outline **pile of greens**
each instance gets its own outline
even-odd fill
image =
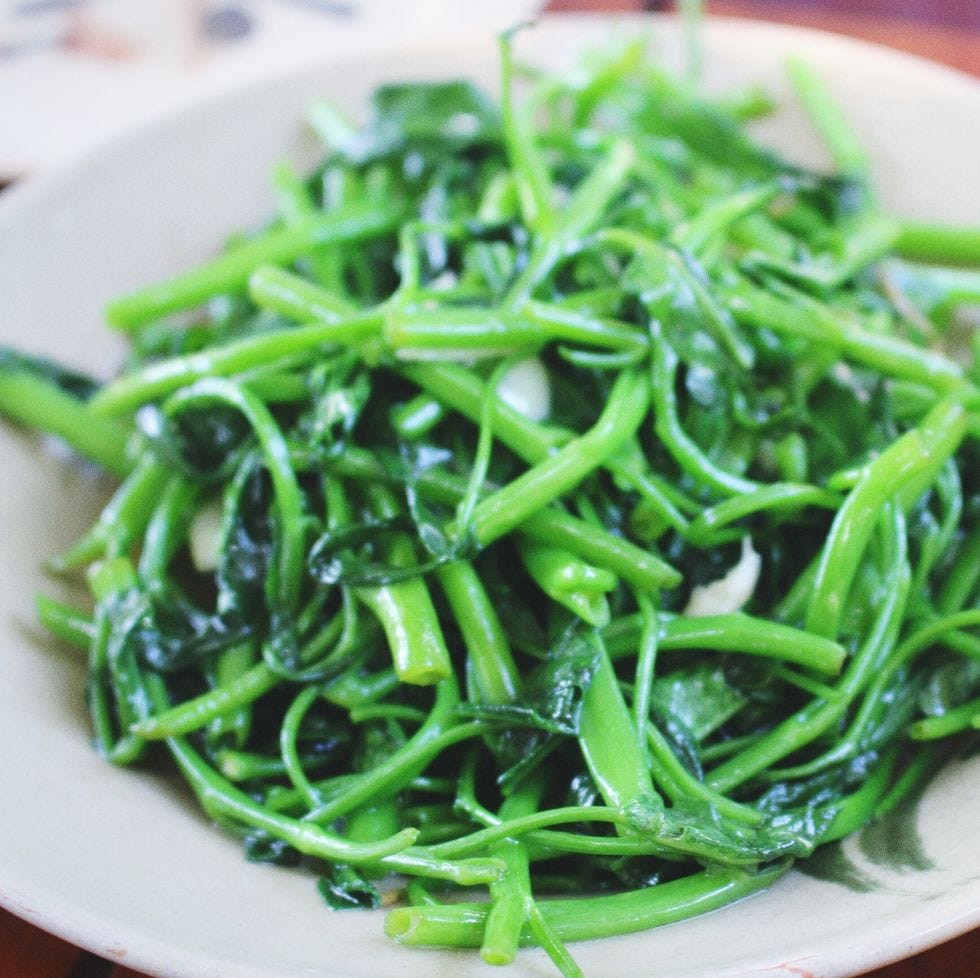
[[[121,480],[98,522],[54,566],[87,574],[93,609],[38,599],[44,625],[89,654],[88,698],[97,748],[114,764],[141,764],[168,753],[210,816],[242,839],[248,859],[313,865],[331,907],[391,905],[386,932],[403,944],[476,947],[489,963],[511,962],[519,945],[541,944],[566,976],[579,973],[563,942],[637,930],[704,912],[769,885],[795,860],[894,809],[943,758],[976,743],[980,711],[980,376],[976,342],[955,342],[957,304],[980,301],[980,272],[939,266],[980,261],[980,232],[900,223],[876,204],[860,148],[809,68],[795,63],[792,78],[839,165],[834,176],[806,172],[750,139],[744,122],[767,106],[753,93],[710,102],[651,65],[641,45],[631,45],[564,78],[530,76],[529,95],[517,104],[510,41],[503,40],[501,105],[467,83],[389,85],[375,92],[369,123],[358,128],[324,104],[310,114],[330,153],[308,178],[283,165],[273,174],[277,217],[197,269],[113,302],[107,318],[132,341],[124,372],[106,385],[8,350],[0,361],[0,408],[9,418],[60,436]]]

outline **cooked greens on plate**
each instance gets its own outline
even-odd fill
[[[500,102],[465,81],[392,84],[376,90],[366,125],[355,125],[324,101],[309,112],[327,155],[310,176],[281,165],[272,176],[275,215],[265,228],[235,236],[210,262],[111,302],[106,317],[131,343],[124,369],[107,384],[9,349],[0,354],[0,414],[63,440],[118,480],[100,518],[51,568],[87,580],[90,607],[39,597],[41,622],[89,656],[87,696],[96,748],[113,764],[175,766],[212,819],[240,838],[249,860],[313,866],[330,907],[389,907],[384,929],[401,944],[477,948],[488,963],[508,964],[522,945],[541,945],[565,976],[580,974],[565,942],[635,931],[713,910],[771,884],[797,860],[897,810],[946,759],[977,745],[980,722],[980,344],[961,310],[979,301],[980,230],[902,222],[877,202],[862,146],[809,66],[794,61],[789,75],[836,164],[829,175],[803,169],[753,140],[748,124],[770,106],[756,91],[709,99],[660,70],[640,43],[588,59],[564,78],[518,69],[504,37]]]

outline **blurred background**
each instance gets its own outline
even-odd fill
[[[467,28],[497,30],[542,12],[628,12],[671,10],[675,4],[653,0],[237,0],[0,0],[0,187],[64,163],[125,128],[207,94],[272,75],[300,65],[377,46]],[[708,16],[733,16],[772,20],[847,34],[924,56],[980,77],[980,0],[707,0]],[[84,953],[0,909],[0,978],[139,978],[134,973]],[[875,978],[975,978],[980,956],[980,930],[953,942],[877,972]]]
[[[409,0],[0,0],[0,185],[56,165],[139,120],[149,118],[193,98],[321,59],[397,41],[407,41],[467,27],[499,29],[543,12],[670,10],[675,4],[662,0]],[[706,0],[708,15],[760,18],[826,29],[879,42],[937,60],[980,77],[980,0]]]
[[[945,63],[975,75],[980,75],[980,0],[705,0],[704,8],[714,15],[769,20],[832,31],[882,43]],[[551,0],[546,9],[554,11],[617,10],[672,10],[677,4],[664,0]]]

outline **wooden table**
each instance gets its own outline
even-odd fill
[[[980,2],[976,0],[806,0],[704,0],[706,9],[712,14],[774,21],[830,31],[880,43],[946,64],[980,77]],[[670,9],[673,4],[656,0],[551,0],[546,7],[551,12],[613,11],[623,12]]]
[[[976,0],[935,0],[927,5],[914,0],[709,0],[707,7],[711,13],[777,21],[828,30],[881,43],[944,63],[980,77],[980,2]],[[0,908],[0,978],[144,978],[129,969],[103,961],[31,926]],[[977,978],[980,973],[980,928],[959,938],[892,965],[866,974],[866,978]],[[550,0],[548,11],[632,11],[667,8],[668,4],[637,0]]]

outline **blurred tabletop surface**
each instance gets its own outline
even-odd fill
[[[770,20],[822,29],[873,41],[937,61],[980,77],[980,0],[711,0],[706,4],[709,14]],[[144,978],[135,972],[82,951],[0,909],[0,978]],[[906,959],[866,974],[865,978],[976,978],[980,973],[980,929]],[[671,4],[638,0],[551,0],[544,6],[548,12],[630,12],[669,9]],[[0,66],[12,49],[0,32]],[[66,2],[32,5],[36,7],[77,6]],[[17,177],[17,173],[4,173],[0,167],[0,180]],[[228,21],[223,29],[232,30],[235,25]],[[224,4],[226,13],[235,5]]]

